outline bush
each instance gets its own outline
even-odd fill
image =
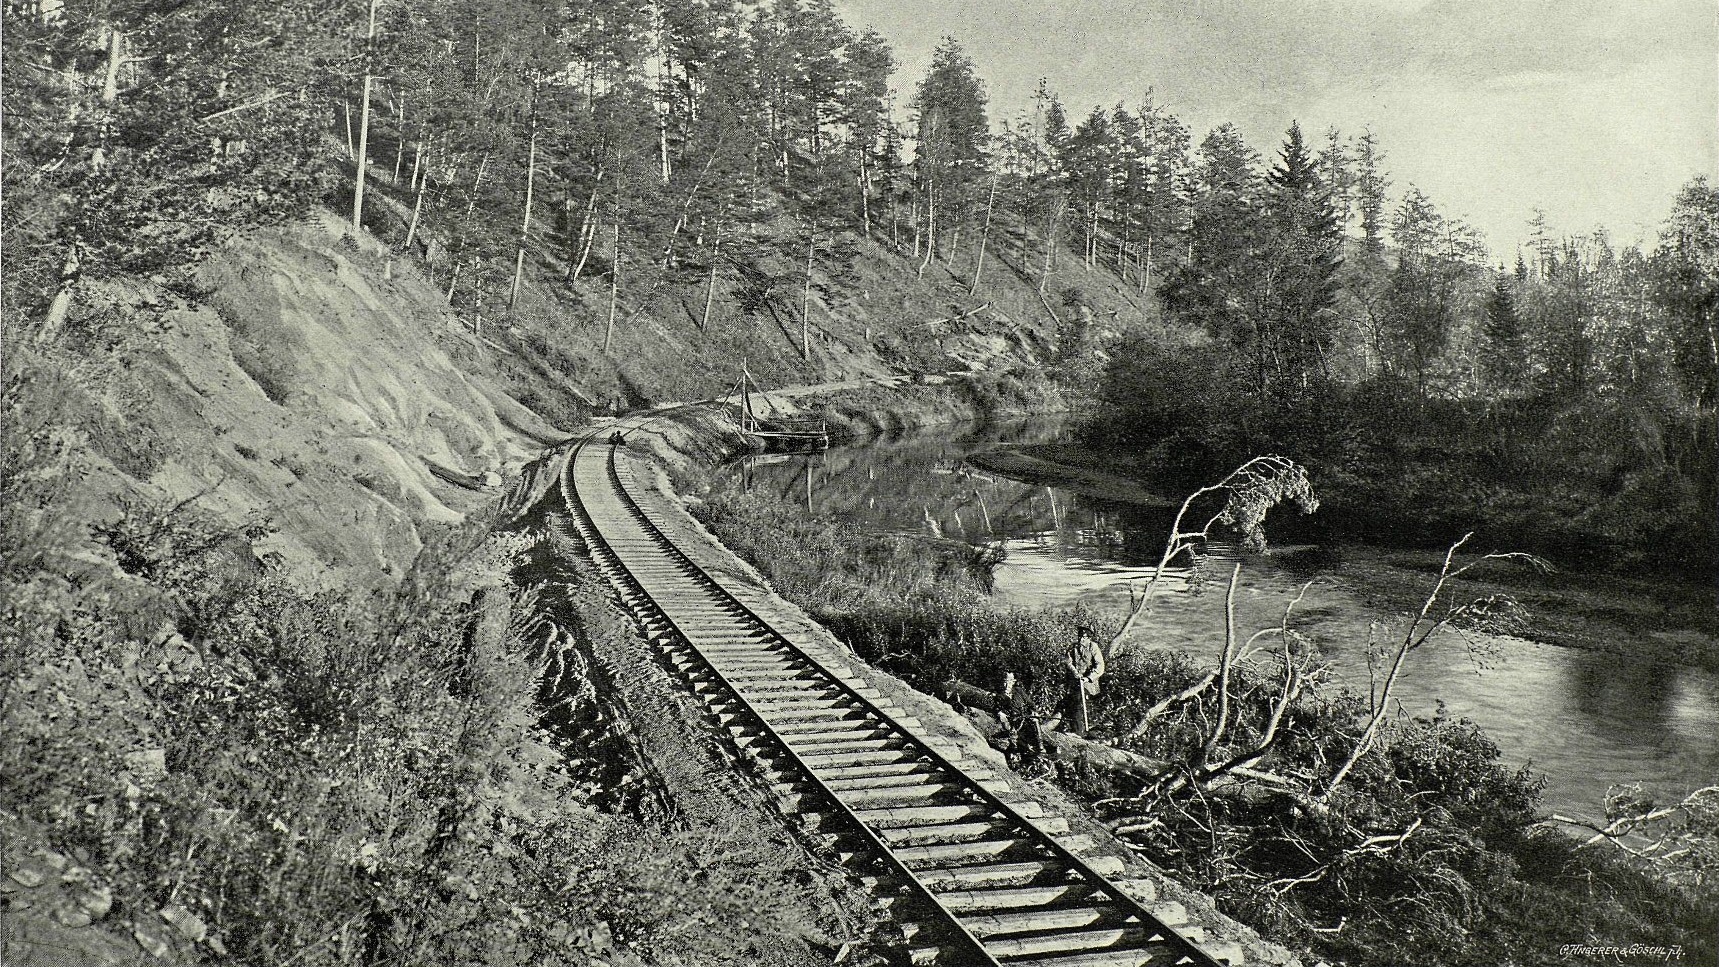
[[[531,614],[505,576],[526,542],[518,537],[487,537],[484,521],[434,535],[397,589],[374,593],[307,590],[282,573],[262,574],[250,554],[260,523],[231,524],[194,508],[128,499],[120,516],[95,532],[113,567],[62,557],[6,557],[0,616],[0,841],[38,838],[92,870],[95,884],[112,891],[117,915],[139,921],[177,906],[208,930],[196,955],[221,962],[311,967],[364,961],[486,965],[556,963],[749,962],[725,926],[743,918],[780,928],[780,892],[753,855],[737,856],[718,834],[659,830],[585,805],[589,796],[537,730],[542,653],[522,633]],[[44,456],[8,434],[0,456],[44,482]],[[0,533],[21,534],[31,508],[10,502],[0,508]],[[75,529],[50,533],[49,551],[74,546]]]
[[[1063,673],[1066,650],[1080,624],[1102,628],[1105,624],[1086,610],[1000,609],[985,602],[993,568],[1002,561],[999,550],[902,534],[859,533],[832,520],[810,518],[777,499],[728,488],[714,492],[694,510],[718,538],[761,571],[778,592],[800,604],[865,659],[933,692],[942,692],[953,679],[994,692],[1002,687],[1005,673],[1013,673],[1028,698],[1044,713],[1059,707],[1068,687]]]

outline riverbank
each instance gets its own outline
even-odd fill
[[[1578,922],[1606,936],[1691,937],[1703,914],[1604,852],[1578,850],[1571,839],[1536,828],[1533,777],[1499,762],[1499,750],[1472,724],[1443,719],[1390,724],[1336,814],[1318,818],[1295,805],[1298,799],[1235,786],[1210,790],[1197,803],[1163,804],[1144,827],[1133,817],[1141,779],[1091,756],[1057,762],[1058,783],[1116,826],[1154,830],[1133,841],[1137,850],[1218,899],[1221,908],[1275,938],[1354,965],[1552,963],[1541,954]],[[991,691],[1009,671],[1039,709],[1060,707],[1060,652],[1073,616],[990,605],[978,591],[972,566],[948,566],[940,544],[815,517],[762,491],[741,491],[737,481],[696,508],[710,529],[866,658],[930,692],[960,680]],[[1197,748],[1215,710],[1209,696],[1186,704],[1139,740],[1124,740],[1132,715],[1190,687],[1204,663],[1168,652],[1140,651],[1113,666],[1094,705],[1095,738],[1131,761],[1182,761]],[[1282,776],[1328,771],[1330,755],[1355,740],[1355,704],[1328,689],[1293,714],[1293,744],[1263,767]],[[1272,894],[1257,885],[1308,876],[1307,860],[1329,851],[1346,870],[1332,881]],[[1256,736],[1263,723],[1262,681],[1239,685],[1236,734]],[[1434,892],[1415,910],[1392,910],[1390,884],[1460,884],[1460,893]],[[1416,844],[1373,854],[1346,852],[1369,835],[1390,836],[1413,824]],[[1586,891],[1595,883],[1620,898],[1602,904]],[[1270,847],[1288,836],[1299,850]],[[1337,934],[1315,928],[1348,921]],[[1429,926],[1422,913],[1442,919],[1443,927]]]
[[[1523,637],[1563,647],[1587,650],[1634,660],[1660,661],[1719,671],[1719,616],[1712,588],[1619,574],[1593,575],[1562,571],[1546,574],[1527,568],[1509,568],[1476,574],[1468,585],[1474,595],[1510,593],[1527,607],[1533,618]],[[1336,558],[1348,572],[1367,575],[1365,582],[1355,585],[1359,597],[1382,610],[1399,612],[1418,607],[1437,572],[1436,556],[1419,550],[1396,550],[1345,543],[1320,556],[1324,559]]]
[[[1520,636],[1549,644],[1719,671],[1719,614],[1713,587],[1685,580],[1635,571],[1596,573],[1563,569],[1545,572],[1529,567],[1498,567],[1475,572],[1467,582],[1474,595],[1511,594],[1527,607],[1533,619]],[[1286,568],[1309,577],[1324,573],[1350,587],[1361,602],[1394,615],[1419,609],[1444,559],[1442,549],[1382,546],[1341,539],[1327,539],[1309,551],[1279,559]],[[1163,506],[1171,502],[1151,491],[1136,468],[1082,446],[1054,443],[984,453],[971,461],[974,465],[1042,485],[1064,487],[1097,499],[1146,506]],[[1501,545],[1478,528],[1470,549],[1507,551],[1521,548]],[[1314,529],[1290,517],[1277,526],[1298,540]],[[1320,515],[1342,513],[1327,502]],[[1462,537],[1461,530],[1452,530],[1450,541]],[[1326,496],[1317,477],[1313,487]]]
[[[1027,369],[849,381],[825,386],[779,388],[770,392],[771,406],[782,415],[825,417],[834,441],[851,441],[896,437],[926,427],[965,423],[986,424],[1025,417],[1066,412],[1070,404],[1063,390],[1045,374]],[[755,443],[739,431],[737,406],[721,400],[697,403],[675,404],[656,410],[648,423],[628,434],[629,443],[643,446],[657,457],[686,495],[709,487],[704,470],[743,453],[758,452]]]

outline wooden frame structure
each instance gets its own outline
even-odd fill
[[[798,452],[822,450],[829,446],[828,422],[821,418],[779,416],[781,409],[750,375],[748,368],[743,365],[741,374],[730,395],[740,407],[740,429],[742,433],[758,441],[766,452]],[[770,415],[761,415],[753,404],[754,392],[759,396]]]

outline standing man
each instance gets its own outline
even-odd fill
[[[1106,670],[1103,647],[1092,628],[1083,625],[1077,628],[1075,641],[1070,646],[1067,661],[1070,689],[1070,728],[1077,735],[1084,736],[1089,729],[1088,699],[1098,693],[1099,682]]]

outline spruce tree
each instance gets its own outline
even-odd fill
[[[1521,316],[1517,310],[1508,274],[1500,267],[1492,290],[1483,303],[1484,316],[1483,325],[1484,350],[1481,358],[1483,374],[1493,394],[1500,396],[1514,395],[1521,392],[1529,370],[1526,330]]]
[[[1291,124],[1278,163],[1267,177],[1266,248],[1265,265],[1269,287],[1262,303],[1261,338],[1262,383],[1271,382],[1284,392],[1304,391],[1314,380],[1329,376],[1329,359],[1335,336],[1334,311],[1339,287],[1337,276],[1342,264],[1342,235],[1327,186],[1320,176],[1298,124]]]
[[[1383,170],[1383,154],[1372,131],[1368,130],[1356,139],[1353,153],[1355,161],[1354,189],[1362,232],[1363,269],[1370,271],[1382,265],[1384,259],[1386,218],[1386,191],[1390,183]]]

